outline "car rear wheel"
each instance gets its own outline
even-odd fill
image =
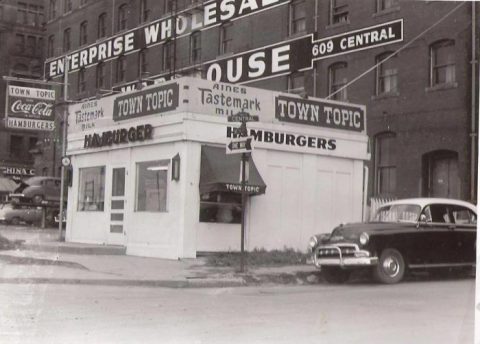
[[[44,197],[41,195],[35,195],[32,199],[33,203],[36,204],[41,204],[42,200],[43,202]]]
[[[342,269],[338,267],[321,266],[321,273],[325,280],[329,283],[336,284],[340,284],[345,282],[349,279],[350,275],[350,271]]]
[[[389,248],[383,250],[381,254],[377,265],[374,267],[373,272],[374,278],[379,282],[387,284],[392,284],[400,282],[403,278],[405,273],[406,268],[405,261],[402,255],[398,250]]]

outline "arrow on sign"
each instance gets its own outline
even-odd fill
[[[230,122],[242,122],[259,121],[259,116],[251,115],[245,112],[242,112],[235,114],[227,117],[229,123]]]
[[[252,137],[240,137],[242,138],[233,139],[227,144],[226,149],[226,153],[229,154],[252,152],[252,147],[251,143],[252,141]]]

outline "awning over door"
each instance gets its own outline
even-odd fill
[[[226,148],[207,146],[202,146],[201,155],[200,192],[201,193],[220,191],[221,192],[232,192],[241,193],[242,189],[241,180],[241,154],[226,154]],[[266,186],[255,165],[252,158],[250,156],[249,165],[249,177],[245,191],[250,195],[257,195],[265,193]]]

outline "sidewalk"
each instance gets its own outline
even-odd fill
[[[6,238],[11,243],[17,241],[16,245],[0,248],[0,283],[28,283],[75,284],[185,288],[190,287],[230,287],[267,284],[313,284],[320,283],[321,279],[312,265],[305,265],[253,268],[249,268],[243,273],[236,272],[237,268],[223,268],[207,266],[205,258],[173,260],[127,256],[123,247],[58,242],[58,229],[40,229],[33,227],[0,226],[0,236]]]

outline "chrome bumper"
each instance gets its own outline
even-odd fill
[[[321,266],[334,266],[347,267],[368,266],[372,266],[378,264],[378,257],[371,257],[369,251],[359,249],[358,245],[354,244],[345,244],[341,245],[323,245],[318,247],[313,251],[312,256],[313,263],[317,268],[321,268]],[[337,256],[331,257],[323,256],[319,253],[325,251],[335,252],[333,253]],[[341,249],[347,248],[348,250],[354,256],[345,256]]]

